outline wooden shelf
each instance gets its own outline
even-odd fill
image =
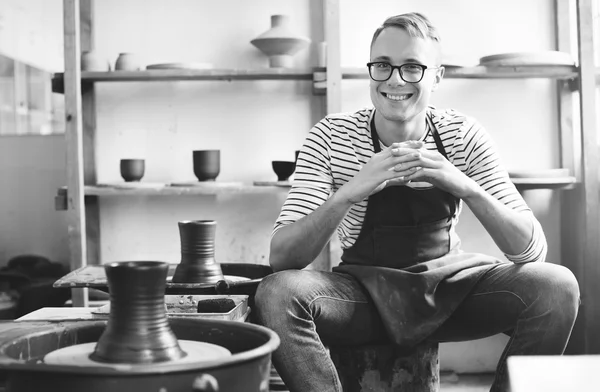
[[[519,66],[487,67],[483,66],[463,67],[450,67],[446,68],[444,78],[451,79],[514,79],[537,78],[560,79],[571,79],[577,77],[577,67],[573,66],[559,65],[549,65],[547,66]],[[342,79],[369,79],[366,67],[362,68],[342,68]]]
[[[180,185],[174,186],[167,184],[161,187],[135,188],[126,188],[114,187],[103,185],[99,186],[93,185],[88,185],[84,187],[84,192],[86,196],[124,196],[155,195],[168,196],[201,195],[237,194],[260,193],[270,193],[278,191],[285,192],[289,191],[290,186],[289,183],[282,183],[272,182],[272,185],[267,185],[268,182],[255,182],[261,185],[255,185],[243,183],[208,183],[200,185],[196,185],[184,186]],[[576,177],[567,177],[545,178],[511,178],[511,180],[518,188],[537,189],[573,188],[576,184]],[[58,196],[66,196],[67,190],[66,186],[58,189]]]
[[[517,188],[521,190],[536,189],[573,189],[577,185],[577,181],[575,177],[568,176],[566,177],[530,178],[510,178]]]
[[[271,193],[275,191],[285,189],[274,186],[256,186],[245,184],[240,184],[236,185],[220,185],[198,186],[167,186],[160,188],[150,188],[128,189],[114,188],[102,186],[85,186],[85,195],[106,196],[145,195],[179,196],[190,195],[216,195],[237,194],[260,193]]]
[[[313,73],[312,69],[298,69],[267,68],[263,69],[222,69],[188,70],[177,69],[161,70],[124,71],[91,72],[81,71],[81,82],[140,82],[163,81],[231,81],[235,80],[239,81],[264,80],[313,80]],[[64,93],[64,73],[55,73],[52,81],[53,91],[59,93]]]

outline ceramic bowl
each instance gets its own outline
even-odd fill
[[[194,173],[199,181],[214,181],[220,173],[220,150],[193,150],[193,165]]]
[[[120,164],[120,172],[122,177],[126,182],[130,182],[139,181],[143,178],[145,171],[145,159],[121,159]]]
[[[272,161],[272,166],[273,170],[278,177],[278,181],[287,181],[293,173],[295,169],[295,161]]]

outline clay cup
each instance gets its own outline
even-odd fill
[[[195,176],[197,177],[199,181],[214,181],[220,173],[220,150],[193,150],[193,167]]]
[[[139,181],[143,178],[145,171],[145,159],[121,159],[120,164],[120,173],[123,179],[127,182],[134,182]]]

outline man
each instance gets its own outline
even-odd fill
[[[373,36],[369,63],[371,108],[352,113],[329,115],[312,128],[301,150],[294,183],[277,221],[272,235],[270,262],[276,273],[263,280],[255,296],[258,322],[278,332],[282,344],[272,357],[276,368],[291,391],[341,391],[339,379],[325,348],[329,344],[362,344],[385,340],[408,349],[426,340],[439,342],[477,339],[503,332],[511,336],[498,365],[492,391],[507,391],[506,357],[512,355],[544,355],[563,354],[578,311],[579,289],[572,272],[561,266],[544,262],[547,248],[543,229],[509,179],[487,133],[476,121],[453,110],[438,110],[429,106],[430,96],[442,79],[440,38],[431,23],[422,14],[410,13],[388,18]],[[455,228],[463,202],[467,204],[510,262],[501,261],[487,255],[462,252]],[[331,272],[304,270],[317,256],[336,229],[343,248],[342,263]]]

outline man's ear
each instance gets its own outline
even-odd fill
[[[432,90],[430,91],[434,92],[438,87],[438,86],[442,80],[445,73],[445,68],[442,66],[440,66],[436,73],[435,80],[432,86]]]

